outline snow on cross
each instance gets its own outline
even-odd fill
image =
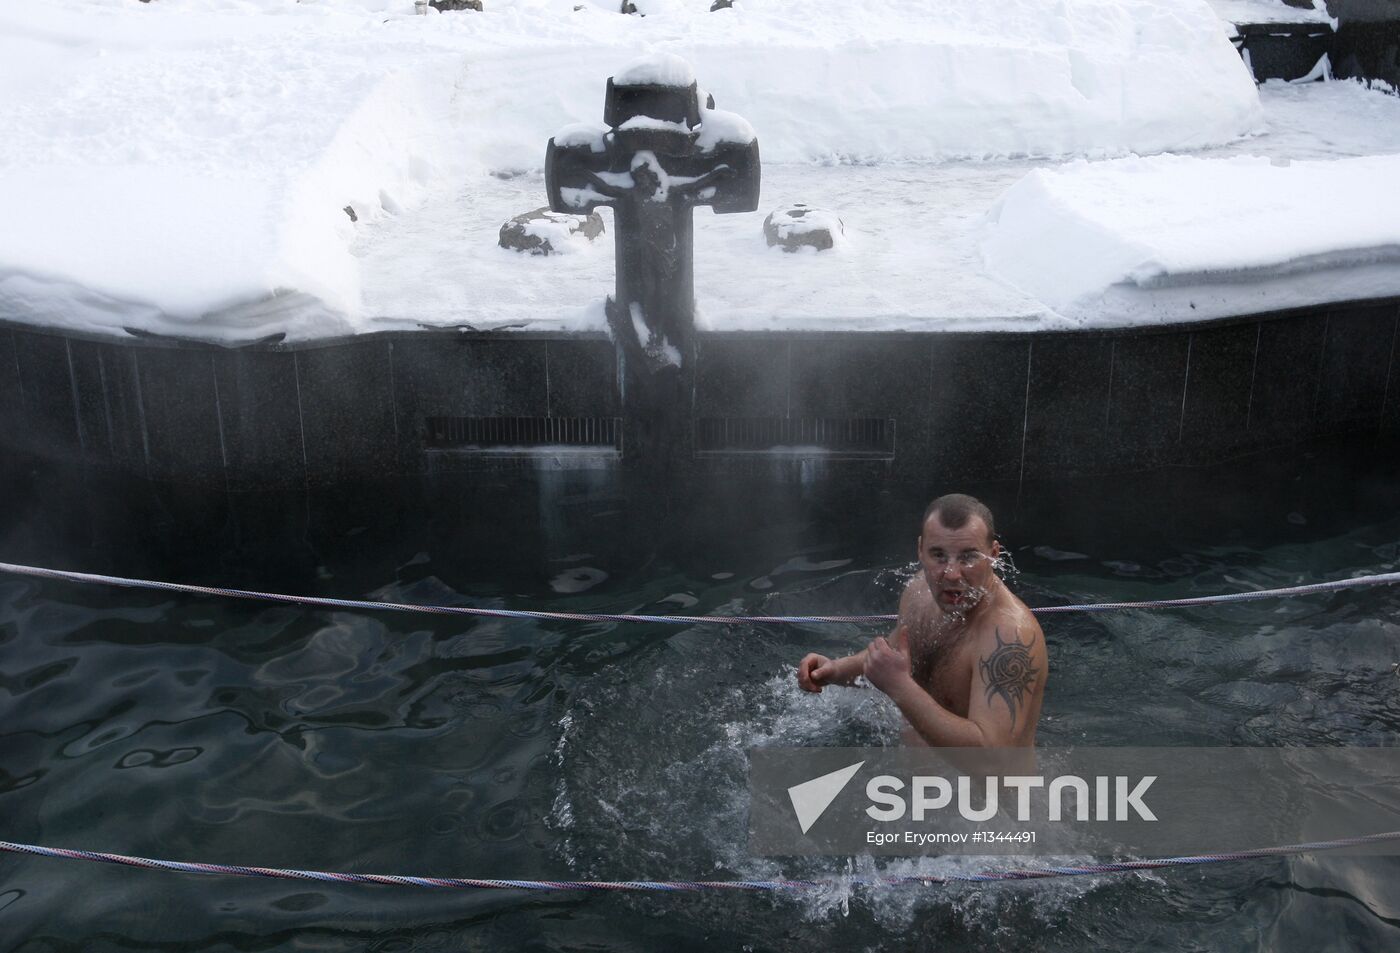
[[[629,363],[649,375],[683,366],[690,350],[694,326],[693,207],[708,204],[718,213],[749,212],[757,209],[760,185],[759,147],[751,126],[735,115],[714,109],[712,96],[701,106],[699,89],[685,60],[670,55],[636,61],[608,80],[604,127],[570,125],[549,141],[546,157],[546,186],[552,211],[586,215],[602,204],[614,207],[617,285],[607,307],[609,324]]]

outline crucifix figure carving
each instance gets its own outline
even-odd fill
[[[750,126],[738,116],[715,109],[712,96],[701,108],[699,91],[688,64],[676,56],[664,55],[638,61],[608,81],[604,125],[578,124],[564,128],[549,142],[546,158],[546,184],[551,210],[583,215],[604,204],[613,207],[617,281],[607,309],[609,325],[627,368],[625,379],[645,385],[648,380],[686,372],[691,362],[694,316],[693,249],[693,208],[708,204],[718,213],[754,211],[758,206],[760,171],[757,141]]]

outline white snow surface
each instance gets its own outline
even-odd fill
[[[659,85],[677,87],[689,87],[696,80],[690,63],[677,54],[663,52],[636,59],[619,70],[613,77],[616,86]]]
[[[0,6],[0,241],[0,316],[97,332],[132,327],[151,332],[221,340],[281,333],[302,337],[355,331],[361,306],[359,267],[348,247],[356,231],[343,208],[354,207],[362,227],[419,201],[450,168],[456,131],[451,102],[467,65],[461,54],[412,36],[372,29],[363,16],[265,16],[290,4],[158,2],[74,2]]]
[[[1354,299],[1400,294],[1400,162],[1400,155],[1276,163],[1265,156],[1214,159],[1167,155],[1067,165],[1030,172],[1005,193],[991,210],[983,252],[990,268],[1062,316],[1081,324],[1162,322],[1240,314],[1242,302],[1255,312],[1330,300],[1340,283]]]
[[[1239,142],[1266,129],[1259,96],[1207,0],[1006,0],[997,4],[888,0],[814,6],[807,0],[749,0],[711,14],[708,0],[645,0],[643,17],[617,15],[614,0],[488,0],[487,12],[414,15],[411,0],[71,0],[0,7],[0,319],[115,334],[123,328],[231,343],[279,333],[294,341],[408,325],[598,329],[612,277],[611,242],[602,241],[569,256],[525,257],[495,247],[500,223],[541,204],[544,143],[563,126],[600,121],[604,81],[641,57],[638,75],[660,75],[687,62],[734,120],[725,140],[757,131],[764,159],[763,205],[754,215],[696,215],[696,278],[702,328],[1055,328],[1079,320],[983,267],[984,213],[1022,175],[1060,160],[1206,149],[1212,157],[1246,148],[1304,158],[1372,151],[1398,127],[1395,99],[1340,83],[1315,93],[1264,92],[1289,118],[1267,138]],[[848,242],[840,255],[784,255],[762,243],[761,217],[776,206],[798,201],[833,209],[845,220]],[[1293,115],[1306,94],[1328,102],[1304,121]],[[1277,256],[1323,255],[1271,243]],[[1232,202],[1214,213],[1240,215]]]
[[[0,306],[0,318],[112,333],[125,328],[227,342],[281,333],[293,340],[372,330],[379,314],[411,311],[411,297],[386,302],[383,279],[361,257],[381,230],[427,214],[462,182],[513,171],[538,174],[547,137],[567,124],[599,121],[605,79],[643,56],[638,74],[671,74],[690,63],[723,107],[753,124],[768,163],[888,163],[977,157],[1107,155],[1195,148],[1229,141],[1262,127],[1258,96],[1205,0],[1009,0],[993,5],[936,0],[880,0],[813,7],[808,0],[751,0],[712,14],[705,0],[648,0],[644,17],[618,15],[608,0],[490,0],[487,12],[415,15],[410,0],[68,0],[0,6]],[[482,202],[461,210],[474,219],[492,204],[483,189]],[[518,293],[482,305],[512,311]],[[433,270],[404,277],[431,281]]]
[[[761,208],[751,215],[695,212],[695,278],[699,327],[705,330],[1022,331],[1202,318],[1187,300],[1162,314],[1145,305],[1165,289],[1145,289],[1138,304],[1121,314],[1067,317],[986,266],[980,249],[991,228],[986,215],[1005,191],[1034,170],[1060,165],[1025,159],[983,162],[828,165],[765,163]],[[613,243],[602,237],[579,255],[531,259],[494,248],[500,222],[538,205],[544,187],[541,173],[528,172],[504,179],[481,173],[411,216],[400,216],[369,233],[360,245],[368,307],[375,327],[453,326],[484,329],[603,331],[602,300],[613,287]],[[1194,155],[1196,159],[1218,161],[1256,154],[1291,163],[1400,152],[1400,99],[1350,82],[1266,85],[1260,89],[1270,133]],[[765,245],[761,219],[774,209],[800,202],[833,210],[843,219],[846,240],[838,253],[788,254]],[[1371,282],[1353,289],[1345,273],[1309,286],[1275,275],[1262,296],[1247,280],[1229,285],[1234,314],[1361,297],[1356,291],[1400,286],[1400,266],[1378,266],[1389,285]],[[1371,214],[1369,200],[1330,211],[1341,222]],[[1240,214],[1233,200],[1199,214],[1221,219]],[[1289,190],[1276,196],[1279,211],[1290,207],[1299,195]],[[1278,245],[1282,265],[1293,256]],[[598,210],[612,230],[610,209]],[[1200,240],[1212,244],[1208,227]]]

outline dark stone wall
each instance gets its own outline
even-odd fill
[[[1327,24],[1287,23],[1237,24],[1240,40],[1236,43],[1248,57],[1255,80],[1261,82],[1272,79],[1292,80],[1308,74],[1324,53],[1329,55],[1334,75],[1338,78],[1376,80],[1400,88],[1400,0],[1328,0],[1328,13],[1338,21],[1335,31]]]
[[[369,336],[297,348],[255,347],[232,349],[144,340],[95,340],[15,326],[0,326],[0,446],[13,455],[214,488],[254,490],[382,478],[432,469],[435,462],[423,443],[423,420],[430,415],[485,416],[616,415],[618,406],[612,345],[604,339],[465,336],[455,332]],[[505,464],[498,459],[474,461],[480,467]]]
[[[1020,334],[867,334],[785,333],[700,335],[687,447],[694,447],[694,421],[704,418],[868,419],[893,427],[882,450],[852,454],[783,450],[686,454],[695,475],[755,474],[779,481],[811,481],[838,474],[889,483],[1019,482],[1209,464],[1335,437],[1376,447],[1378,465],[1391,466],[1400,443],[1400,302],[1390,300],[1161,328]],[[0,328],[0,447],[8,473],[37,461],[95,473],[134,475],[158,482],[233,491],[322,486],[434,472],[618,468],[626,456],[609,447],[578,454],[467,451],[429,447],[424,428],[428,417],[615,418],[622,414],[613,345],[602,336],[558,338],[429,331],[375,335],[305,346],[232,349],[144,340],[98,340],[5,325]]]
[[[1275,79],[1294,80],[1307,75],[1316,65],[1324,54],[1332,54],[1336,36],[1329,24],[1241,24],[1236,26],[1241,38],[1235,42],[1246,57],[1256,84]]]
[[[854,342],[840,336],[769,336],[745,350],[738,336],[702,344],[695,414],[755,416],[766,406],[805,412],[813,394],[821,394],[819,407],[895,417],[898,439],[894,458],[872,469],[898,481],[1036,480],[1216,463],[1332,436],[1376,443],[1381,464],[1395,454],[1381,436],[1396,432],[1400,410],[1395,301],[1176,327],[1101,332],[982,335],[863,336]],[[743,380],[761,380],[761,387],[746,389]],[[824,352],[824,363],[813,362],[812,351]]]
[[[1400,2],[1392,6],[1389,19],[1342,19],[1332,43],[1331,59],[1335,75],[1341,78],[1354,78],[1378,80],[1400,89]]]
[[[1382,22],[1387,21],[1400,22],[1400,0],[1326,0],[1325,5],[1329,14],[1333,17],[1343,21],[1366,22]]]

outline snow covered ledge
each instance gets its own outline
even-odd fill
[[[467,64],[456,51],[410,44],[392,24],[373,32],[365,15],[303,16],[294,30],[282,16],[261,16],[234,3],[140,5],[93,0],[86,5],[57,5],[0,14],[0,187],[0,320],[100,335],[144,334],[229,343],[283,336],[303,340],[356,333],[361,305],[361,269],[349,246],[356,231],[420,202],[431,185],[460,171],[452,101]]]
[[[0,12],[0,146],[0,320],[123,337],[124,329],[228,344],[279,335],[300,342],[379,329],[364,300],[374,296],[388,315],[410,312],[413,301],[372,295],[350,236],[376,233],[375,216],[410,218],[417,203],[456,195],[466,175],[538,170],[548,134],[567,122],[596,120],[598,84],[641,49],[675,53],[693,62],[721,101],[750,120],[763,138],[766,162],[873,163],[1013,156],[1108,155],[1210,146],[1260,130],[1261,112],[1253,85],[1205,0],[1008,0],[995,4],[893,0],[813,6],[808,0],[768,0],[710,14],[707,3],[654,2],[645,17],[622,17],[604,0],[498,0],[481,17],[411,16],[411,5],[390,0],[161,0],[83,0]],[[416,248],[404,285],[422,284],[423,265],[492,251],[455,244],[458,231],[447,227]],[[538,287],[508,288],[499,308],[538,307]],[[497,302],[481,287],[463,286],[460,296]]]
[[[1339,301],[1400,296],[1400,170],[1400,155],[1276,163],[1264,157],[1205,159],[1169,155],[1069,165],[1030,172],[1002,195],[989,213],[981,252],[990,271],[1083,328],[1165,323],[1269,312]]]

